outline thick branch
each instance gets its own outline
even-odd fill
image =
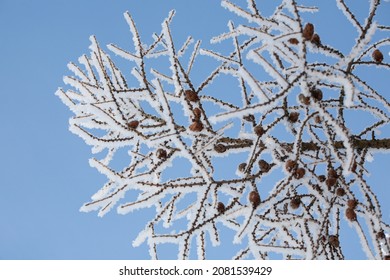
[[[384,139],[375,139],[371,140],[361,139],[352,139],[353,149],[390,149],[390,141],[389,137]],[[253,141],[249,139],[236,139],[225,137],[220,139],[216,142],[225,146],[226,150],[230,149],[245,148],[253,146]],[[311,142],[302,142],[301,147],[301,151],[316,151],[320,149],[320,147],[317,143]],[[344,145],[342,141],[335,141],[333,146],[337,149],[345,149]],[[287,150],[292,150],[294,143],[282,143],[281,145]],[[260,146],[265,147],[265,144],[262,142],[260,142]]]

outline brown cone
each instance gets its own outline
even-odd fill
[[[251,191],[249,194],[249,200],[253,207],[256,208],[260,203],[260,197],[257,191]]]
[[[195,108],[193,111],[194,117],[195,120],[199,120],[201,116],[201,110],[199,108]]]
[[[373,58],[375,62],[380,63],[382,62],[384,57],[383,56],[382,52],[380,50],[376,49],[372,54],[372,58]]]
[[[338,177],[337,171],[333,169],[329,169],[328,172],[328,178],[333,178],[337,179]]]
[[[245,172],[245,171],[247,164],[245,163],[241,163],[240,165],[239,163],[238,170],[241,172]]]
[[[298,39],[294,38],[291,38],[287,41],[290,43],[294,45],[297,45],[299,43]]]
[[[303,94],[299,94],[299,95],[298,97],[300,102],[305,105],[309,105],[310,103],[310,97],[308,97]]]
[[[199,98],[196,92],[192,90],[187,90],[186,89],[185,94],[186,99],[192,102],[200,101],[199,100]]]
[[[316,88],[314,88],[310,90],[311,95],[313,98],[314,99],[318,101],[322,100],[323,96],[323,94],[321,90]]]
[[[356,212],[355,213],[354,209],[350,208],[347,208],[345,214],[347,218],[351,221],[356,221],[357,217]]]
[[[291,112],[288,117],[288,120],[292,123],[294,123],[298,121],[299,117],[299,112]]]
[[[290,159],[289,161],[288,159],[285,165],[285,167],[288,172],[292,172],[296,167],[297,165],[296,161],[294,161]]]
[[[225,206],[222,202],[218,202],[217,207],[218,214],[219,213],[224,213],[225,211]]]
[[[156,154],[157,158],[161,159],[165,159],[167,158],[167,154],[166,150],[160,148],[160,149],[157,150]]]
[[[320,36],[317,34],[313,34],[313,36],[312,36],[310,41],[312,41],[310,42],[317,46],[320,46],[321,44]]]
[[[307,23],[304,28],[303,31],[303,37],[307,40],[311,40],[312,37],[314,33],[314,25],[310,23]]]
[[[194,121],[189,127],[190,130],[195,132],[199,132],[203,130],[203,124],[199,121]]]
[[[259,164],[260,171],[264,173],[268,172],[270,168],[270,164],[264,160],[260,159],[262,160],[259,160],[258,164]]]
[[[337,181],[338,180],[332,177],[327,179],[326,180],[325,182],[328,187],[329,188],[335,185]]]
[[[355,209],[358,204],[358,201],[355,199],[351,199],[347,201],[347,204],[348,208]]]
[[[260,125],[258,125],[254,127],[254,131],[257,136],[261,137],[265,132],[264,128]]]
[[[376,235],[377,239],[385,239],[386,237],[385,232],[384,234],[383,230],[379,231]]]
[[[131,121],[127,124],[127,125],[129,129],[136,129],[138,127],[139,123],[139,121],[135,120]]]
[[[336,189],[336,195],[339,196],[344,196],[346,193],[344,189],[340,187]]]
[[[299,207],[301,203],[301,199],[299,197],[295,197],[293,198],[292,198],[290,202],[290,206],[292,209],[296,209],[299,208]]]
[[[294,174],[294,176],[296,179],[300,179],[303,178],[306,172],[304,168],[297,168]]]
[[[319,175],[318,178],[319,182],[324,182],[326,180],[326,176],[324,175]]]
[[[226,146],[222,144],[217,144],[214,146],[214,150],[219,153],[224,153],[226,150]]]
[[[330,235],[328,239],[329,244],[334,247],[339,247],[340,244],[339,241],[338,237],[335,235]]]

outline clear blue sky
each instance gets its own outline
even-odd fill
[[[226,23],[229,18],[237,19],[222,8],[217,0],[188,1],[176,0],[126,0],[109,1],[105,0],[0,0],[0,117],[1,122],[0,143],[1,150],[0,171],[0,259],[140,259],[149,258],[146,247],[133,248],[130,243],[143,226],[142,217],[146,212],[137,212],[131,215],[117,215],[114,210],[103,218],[98,218],[96,213],[80,213],[79,208],[105,183],[105,178],[87,164],[91,156],[90,149],[82,140],[68,131],[68,120],[72,113],[54,94],[58,87],[63,85],[62,78],[69,73],[66,66],[68,62],[77,60],[80,55],[89,52],[89,36],[95,34],[101,45],[115,43],[123,47],[130,46],[131,38],[123,14],[127,10],[132,14],[143,38],[150,43],[152,32],[160,32],[160,24],[172,8],[177,11],[173,25],[173,31],[179,44],[188,34],[197,39],[203,39],[207,48],[209,38],[227,30]],[[384,220],[390,223],[390,193],[388,168],[390,161],[388,154],[377,156],[369,166],[371,173],[369,180],[382,203]],[[348,34],[337,21],[333,20],[319,27],[325,35],[327,27],[333,28],[333,35],[326,35],[328,40],[341,41]],[[390,4],[385,2],[380,17],[389,24]],[[352,248],[347,258],[358,258],[363,256]],[[363,4],[355,6],[359,12],[364,10],[366,1],[356,1]],[[335,8],[333,0],[328,12],[330,19]],[[389,83],[381,79],[382,87]],[[219,248],[222,259],[224,249]],[[310,18],[315,21],[313,14]]]

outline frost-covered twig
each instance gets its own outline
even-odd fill
[[[390,226],[383,221],[379,200],[366,181],[366,159],[372,150],[390,150],[390,138],[375,139],[375,133],[389,125],[390,104],[384,96],[359,75],[357,68],[376,66],[388,72],[390,66],[379,49],[389,45],[389,38],[376,39],[375,32],[389,27],[377,23],[375,15],[380,6],[379,0],[372,0],[365,22],[359,21],[345,1],[335,0],[342,13],[356,29],[358,34],[352,50],[348,54],[322,42],[315,25],[305,22],[305,12],[321,12],[315,7],[307,7],[294,0],[284,0],[270,16],[263,15],[255,0],[248,0],[246,8],[225,0],[222,6],[248,22],[236,25],[229,21],[227,32],[212,39],[215,44],[233,44],[233,51],[229,52],[202,49],[200,40],[194,42],[191,36],[177,46],[172,28],[174,11],[163,21],[160,33],[153,36],[153,43],[145,45],[130,14],[124,13],[132,35],[133,52],[112,44],[107,47],[110,51],[132,64],[132,84],[98,43],[95,37],[91,36],[90,55],[80,56],[79,65],[71,62],[68,66],[73,75],[63,79],[70,89],[58,89],[57,94],[74,114],[70,122],[70,130],[84,139],[96,154],[103,154],[103,159],[91,159],[90,165],[106,176],[108,181],[80,210],[97,211],[101,217],[116,206],[119,213],[124,214],[150,207],[156,208],[156,216],[147,222],[134,242],[134,247],[147,242],[151,257],[158,259],[160,244],[171,243],[178,245],[177,258],[208,258],[209,243],[220,246],[224,227],[236,232],[232,242],[243,243],[238,252],[232,252],[231,257],[236,259],[251,258],[267,259],[275,252],[285,259],[344,259],[341,224],[346,221],[354,227],[368,258],[382,258],[390,252],[389,243],[383,240],[384,232],[388,233]],[[191,78],[199,54],[218,61],[218,66],[196,83]],[[216,95],[213,86],[223,74],[238,81],[238,89],[229,89],[229,94]],[[152,67],[154,60],[164,61],[169,67]],[[351,118],[367,118],[367,124],[352,123]],[[236,173],[227,172],[227,164],[237,164]],[[116,158],[122,150],[128,153],[126,160]],[[274,185],[265,184],[271,177]],[[311,56],[319,57],[313,63]]]

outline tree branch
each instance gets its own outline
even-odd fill
[[[356,138],[352,140],[353,148],[356,149],[390,149],[390,138],[366,140],[367,139],[356,139]],[[218,139],[216,144],[224,145],[226,149],[222,151],[218,148],[218,152],[222,153],[229,149],[247,148],[253,146],[253,141],[250,139],[237,139],[225,137]],[[301,151],[315,151],[320,150],[321,147],[316,143],[312,142],[302,142],[301,147]],[[294,143],[280,143],[286,150],[291,151],[293,148]],[[343,141],[335,141],[333,146],[337,149],[344,149]],[[259,142],[261,147],[267,147],[263,142]]]

